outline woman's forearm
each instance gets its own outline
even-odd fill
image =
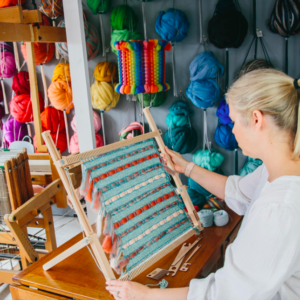
[[[151,289],[149,300],[186,300],[188,294],[189,288],[187,287],[184,288],[158,289],[159,288],[153,289]]]
[[[226,198],[225,197],[225,190],[226,182],[228,177],[223,175],[218,174],[214,172],[210,171],[196,165],[195,165],[190,174],[190,177],[200,185],[211,193],[222,199]]]

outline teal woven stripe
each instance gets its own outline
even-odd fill
[[[161,190],[154,193],[135,203],[127,208],[123,210],[118,211],[118,213],[116,214],[114,213],[111,217],[114,223],[119,221],[130,214],[130,213],[134,212],[140,208],[144,207],[143,206],[148,204],[162,196],[171,192],[175,190],[170,187],[169,185],[168,187],[161,189]],[[134,219],[139,217],[144,214],[142,214],[138,216],[134,218]],[[163,203],[166,203],[166,200],[164,200]],[[155,208],[157,206],[156,204]]]
[[[135,230],[134,230],[127,235],[121,238],[121,245],[122,246],[134,238],[145,232],[147,229],[152,228],[153,225],[157,224],[162,220],[164,220],[169,216],[183,208],[181,208],[180,204],[175,206],[165,210],[164,212],[159,214],[158,216],[153,218],[147,222],[146,222],[140,226]],[[164,207],[164,205],[160,205],[160,209]],[[174,198],[173,201],[168,203],[170,204],[174,202]],[[148,214],[147,218],[148,217],[152,215]],[[156,210],[157,213],[160,210]],[[159,203],[162,204],[164,203]]]
[[[91,161],[84,163],[84,166],[88,169],[89,169],[97,165],[105,162],[109,162],[110,160],[115,158],[119,156],[122,156],[140,149],[147,147],[151,145],[156,147],[155,143],[153,139],[149,140],[148,140],[137,143],[126,147],[120,148],[116,150],[108,152],[105,154]]]
[[[91,178],[93,179],[111,170],[114,170],[121,166],[125,166],[126,164],[131,163],[134,161],[138,160],[138,159],[146,157],[147,155],[151,155],[157,152],[155,148],[151,149],[150,149],[144,152],[142,152],[136,155],[131,156],[122,160],[118,161],[117,162],[108,164],[107,166],[98,168],[91,171]],[[118,173],[122,174],[126,169],[122,170],[124,171],[118,172]],[[116,174],[112,176],[113,177],[117,176],[116,175]]]
[[[129,264],[127,265],[126,270],[127,271],[133,268],[149,257],[153,254],[155,253],[165,246],[169,244],[182,234],[187,231],[191,228],[191,226],[190,222],[186,222],[186,223],[181,225],[180,227],[176,228],[170,233],[164,236],[158,241],[146,248],[130,260]]]
[[[185,214],[180,214],[180,215],[174,218],[170,221],[159,227],[155,230],[130,246],[126,249],[123,249],[123,255],[124,257],[128,257],[129,255],[137,250],[141,247],[146,244],[153,239],[158,236],[163,232],[164,232],[174,225],[187,218]]]
[[[149,190],[152,190],[155,182],[157,181],[161,184],[165,183],[169,183],[169,179],[166,177],[164,178],[160,178],[157,180],[155,180],[151,183],[149,183],[145,186],[144,186],[137,190],[134,190],[132,193],[128,194],[121,198],[105,206],[106,212],[109,213],[128,202],[137,197],[141,195]],[[136,178],[135,181],[134,185],[130,186],[132,187],[153,177],[161,174],[161,170],[159,168],[158,170],[154,170],[141,177]],[[105,194],[104,202],[109,199],[113,196],[115,195],[119,195],[124,190],[122,186],[121,186],[117,188],[116,188],[111,191],[109,191],[112,196]]]
[[[131,200],[136,198],[141,195],[149,191],[153,190],[162,185],[166,183],[170,184],[169,180],[166,176],[165,178],[161,178],[152,182],[145,186],[140,188],[141,189],[136,190],[130,194],[128,194],[125,196],[110,204],[105,208],[107,213],[109,213],[115,210],[120,208],[124,205],[131,201]],[[158,171],[160,170],[156,170],[154,171]]]
[[[127,177],[146,168],[150,168],[151,166],[158,165],[160,162],[159,158],[153,158],[137,165],[124,170],[121,172],[116,173],[114,176],[110,176],[105,179],[101,180],[95,184],[95,185],[94,189],[99,190],[109,185]],[[122,186],[122,190],[121,192],[126,190],[130,188],[131,184],[131,182],[135,180],[134,179],[121,185]],[[103,196],[107,193],[103,192]],[[126,187],[129,186],[128,188]]]

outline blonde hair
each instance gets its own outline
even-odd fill
[[[299,92],[294,86],[294,79],[282,72],[272,69],[262,69],[249,72],[241,77],[231,86],[226,94],[226,100],[232,104],[234,108],[244,116],[246,121],[249,121],[251,115],[254,110],[260,110],[263,114],[271,116],[277,126],[282,130],[290,134],[291,138],[291,147],[293,152],[292,159],[295,160],[300,160],[300,104],[299,106],[300,96]],[[298,80],[298,84],[300,85],[300,80]]]

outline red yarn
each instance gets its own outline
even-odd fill
[[[14,91],[16,95],[26,94],[30,94],[30,90],[29,73],[26,71],[21,71],[14,75],[13,79],[12,88]]]
[[[20,95],[17,95],[11,100],[10,105],[10,111],[12,116],[18,121],[22,123],[32,122],[33,120],[32,102],[31,101],[30,95],[24,94]],[[39,99],[40,111],[43,111],[44,107],[44,100],[42,97],[40,91],[39,93]]]
[[[43,130],[43,131],[50,130],[52,134],[56,134],[58,130],[60,132],[65,130],[65,125],[63,113],[62,111],[59,111],[53,107],[48,106],[45,109],[41,114],[41,122]]]
[[[10,6],[14,6],[18,4],[18,0],[1,0],[0,3],[0,8],[8,7]],[[21,0],[21,4],[24,4],[26,0]]]
[[[56,133],[51,133],[51,136],[56,146],[60,151],[62,154],[67,148],[67,144],[66,131],[64,130],[58,133],[58,138]],[[34,148],[36,153],[38,153],[36,145],[36,136],[33,137],[33,142]],[[43,131],[45,131],[44,129]]]

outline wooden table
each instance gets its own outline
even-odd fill
[[[59,299],[59,300],[72,298],[79,299],[114,299],[105,288],[105,278],[97,267],[91,255],[86,247],[71,256],[48,271],[44,271],[42,267],[45,263],[83,238],[81,233],[75,237],[39,260],[23,271],[17,274],[13,279],[16,284],[10,286],[10,288],[13,300]],[[241,223],[241,217],[228,210],[230,217],[230,223],[223,227],[217,227],[205,228],[201,234],[202,240],[200,243],[202,246],[193,257],[190,262],[192,264],[187,272],[179,271],[175,277],[164,277],[168,282],[170,287],[183,287],[188,286],[191,279],[205,277],[210,273],[223,265],[224,255],[226,247],[233,241],[236,236]],[[159,282],[145,276],[157,268],[168,269],[178,253],[179,246],[134,279],[134,280],[143,284],[155,284]],[[193,236],[187,242],[193,241],[199,236]],[[37,290],[28,287],[30,286],[39,289]]]

